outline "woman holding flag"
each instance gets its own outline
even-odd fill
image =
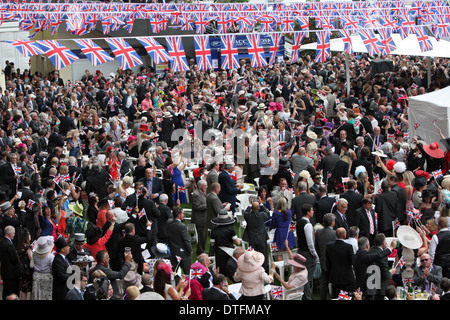
[[[292,212],[289,208],[287,199],[284,197],[280,197],[276,204],[275,210],[273,213],[270,226],[270,229],[275,229],[273,241],[276,245],[276,251],[284,251],[288,249],[294,248],[296,245],[296,241],[294,233],[295,227],[295,224],[292,224],[292,216]],[[282,255],[277,255],[277,260],[282,260]],[[287,248],[285,244],[286,239],[289,247]],[[290,227],[293,225],[293,228]]]
[[[172,160],[172,157],[167,157],[165,163],[166,168],[170,170],[172,175],[172,180],[175,185],[175,192],[173,195],[173,199],[174,203],[177,203],[178,199],[180,204],[187,203],[186,187],[182,175],[183,171],[186,166],[186,162],[182,156],[182,150],[180,150],[178,155],[175,160],[176,161]]]

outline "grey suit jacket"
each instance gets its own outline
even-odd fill
[[[336,231],[330,227],[329,227],[317,230],[315,238],[315,247],[317,252],[319,256],[319,259],[322,270],[327,270],[326,265],[326,247],[328,243],[336,241],[337,237],[336,236]]]
[[[207,214],[207,210],[206,195],[199,189],[197,189],[193,191],[192,196],[192,223],[199,227],[204,227],[206,226]]]
[[[207,177],[206,175],[207,188],[206,192],[207,194],[211,192],[211,187],[212,183],[217,182],[218,182],[218,173],[212,170],[208,172]]]
[[[251,207],[247,208],[244,213],[244,218],[247,223],[242,239],[248,242],[250,246],[257,248],[265,245],[268,238],[268,235],[266,231],[264,222],[268,218],[268,214],[267,209],[262,205],[259,212],[253,212]]]
[[[211,219],[215,218],[223,207],[223,205],[217,194],[213,192],[211,192],[206,194],[206,224],[208,229],[212,229],[213,227],[213,223],[212,225]]]
[[[419,286],[422,290],[422,292],[426,290],[427,282],[427,280],[429,284],[431,287],[431,282],[432,283],[437,286],[437,293],[439,294],[440,287],[440,283],[443,277],[442,271],[442,267],[437,265],[433,265],[432,270],[431,268],[430,273],[426,279],[422,279],[423,271],[422,267],[420,266],[419,266],[414,269],[414,273],[413,277],[414,285]]]

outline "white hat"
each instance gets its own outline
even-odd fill
[[[379,149],[376,151],[372,152],[372,154],[377,155],[384,158],[388,156],[385,154],[384,154],[383,150]]]
[[[397,236],[400,243],[405,247],[412,249],[412,250],[420,248],[422,246],[423,242],[421,237],[420,234],[411,227],[406,225],[403,225],[398,228],[397,232]]]
[[[35,245],[33,249],[33,251],[37,253],[38,254],[44,254],[50,252],[53,248],[54,244],[53,237],[51,236],[41,236],[36,240]]]
[[[310,130],[309,129],[306,133],[307,137],[311,138],[312,139],[317,139],[317,134]]]

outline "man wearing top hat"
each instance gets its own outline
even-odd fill
[[[67,256],[70,262],[71,261],[75,261],[77,258],[79,254],[84,254],[90,256],[91,256],[91,252],[89,248],[84,248],[84,244],[86,243],[85,238],[85,234],[83,233],[75,233],[74,242],[73,246],[70,250]]]
[[[64,237],[60,237],[54,241],[56,249],[56,254],[52,266],[53,281],[52,296],[52,300],[64,300],[69,289],[67,283],[68,278],[72,275],[72,268],[68,258],[67,257],[70,251],[70,246],[66,241]]]

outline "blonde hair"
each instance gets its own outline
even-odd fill
[[[129,300],[135,300],[140,294],[139,288],[138,287],[133,285],[126,288],[126,293],[128,297]]]
[[[403,180],[407,185],[411,185],[412,181],[415,177],[413,172],[408,170],[406,171],[402,174],[403,176]]]
[[[98,269],[94,271],[93,271],[91,275],[92,280],[94,280],[100,277],[106,277],[106,275],[103,270]]]

